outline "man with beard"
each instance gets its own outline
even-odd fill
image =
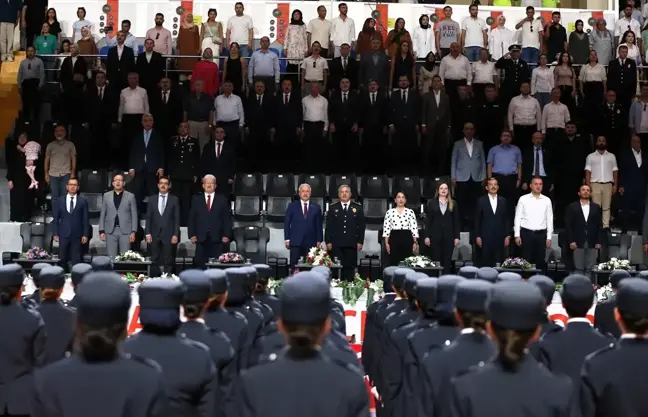
[[[154,41],[154,45],[153,50],[158,53],[164,55],[172,55],[172,37],[171,32],[163,27],[164,19],[164,15],[158,12],[155,16],[155,26],[147,31],[146,35],[146,39],[150,39]]]
[[[592,201],[601,206],[603,212],[602,219],[602,224],[604,229],[609,229],[610,225],[610,209],[612,196],[616,193],[618,182],[618,169],[615,155],[607,151],[607,142],[605,136],[599,136],[596,140],[596,151],[587,156],[585,167],[585,183],[591,186],[592,194]]]

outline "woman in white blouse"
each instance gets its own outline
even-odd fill
[[[531,86],[531,93],[539,102],[541,109],[551,101],[551,92],[554,86],[554,78],[553,73],[547,65],[548,63],[548,58],[546,54],[541,54],[539,60],[539,66],[532,71]]]
[[[598,63],[598,59],[596,51],[592,50],[589,54],[588,63],[581,68],[580,77],[580,88],[584,98],[588,101],[596,102],[596,104],[603,102],[606,89],[606,70],[602,65]]]
[[[407,200],[404,192],[400,191],[396,195],[394,200],[397,207],[388,210],[385,216],[383,226],[383,234],[385,250],[389,256],[389,266],[396,266],[406,258],[413,255],[416,250],[418,236],[418,225],[414,211],[406,207]]]

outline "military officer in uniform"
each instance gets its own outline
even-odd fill
[[[503,56],[496,62],[495,67],[504,72],[504,79],[500,88],[500,102],[502,106],[502,114],[506,115],[508,111],[508,106],[511,99],[519,94],[521,83],[525,81],[530,82],[531,78],[531,73],[526,62],[520,59],[520,55],[521,49],[520,45],[511,45],[508,53]]]
[[[216,369],[208,347],[201,343],[175,334],[181,325],[180,316],[180,308],[184,295],[183,283],[174,280],[164,279],[153,279],[143,282],[138,288],[140,311],[140,321],[143,327],[142,331],[132,336],[123,343],[123,352],[145,357],[155,361],[162,367],[167,396],[169,401],[168,413],[172,415],[210,417],[215,415],[221,407],[216,404],[216,392],[219,388]]]
[[[47,356],[46,345],[47,337],[44,323],[39,313],[35,310],[32,302],[20,302],[20,297],[24,279],[24,272],[22,267],[17,264],[0,265],[0,336],[3,340],[0,344],[0,397],[0,412],[5,416],[24,416],[32,414],[31,406],[33,398],[33,374],[36,369],[45,365]]]
[[[618,155],[622,142],[627,139],[628,127],[628,119],[627,112],[617,99],[618,95],[616,91],[609,89],[606,93],[606,100],[598,105],[598,113],[595,117],[595,119],[590,121],[592,127],[590,131],[595,137],[604,136],[608,139],[608,151],[616,155]]]
[[[32,294],[24,296],[23,299],[28,301],[32,301],[36,304],[40,304],[40,290],[39,292],[40,284],[40,273],[43,269],[51,266],[51,264],[40,262],[42,263],[37,263],[33,265],[30,271],[30,275],[36,289]]]
[[[64,358],[66,354],[72,351],[75,334],[76,319],[76,313],[74,309],[66,306],[59,300],[62,293],[65,282],[65,271],[60,266],[50,266],[42,270],[40,274],[41,285],[40,290],[42,300],[36,309],[44,320],[47,337],[46,351],[47,349],[47,363],[49,364]]]
[[[616,344],[610,343],[608,347],[598,351],[587,358],[583,366],[581,376],[581,412],[583,416],[615,417],[620,416],[638,416],[645,415],[645,400],[648,395],[648,383],[643,376],[648,370],[648,365],[645,359],[648,354],[648,281],[642,278],[629,278],[620,282],[617,294],[617,304],[614,315],[622,332],[621,339]]]
[[[504,126],[505,114],[503,111],[504,106],[498,96],[496,87],[492,84],[486,84],[484,91],[484,98],[472,108],[473,112],[467,120],[471,122],[475,125],[477,137],[483,142],[484,152],[487,156],[489,151],[493,147],[500,144],[499,139]]]
[[[178,135],[171,138],[171,147],[169,159],[169,177],[173,183],[172,192],[178,197],[180,205],[180,223],[182,227],[188,225],[188,218],[191,200],[193,195],[196,191],[197,176],[199,171],[200,161],[200,147],[197,139],[189,135],[190,131],[188,122],[184,121],[178,127]]]
[[[118,274],[110,272],[90,273],[79,286],[77,294],[77,348],[71,356],[36,372],[35,379],[35,391],[30,399],[32,406],[31,415],[46,417],[64,416],[69,417],[111,417],[123,415],[125,409],[130,417],[167,416],[167,401],[161,368],[155,362],[138,356],[121,354],[118,347],[126,336],[131,298],[129,286]]]
[[[316,414],[321,417],[353,417],[370,415],[367,390],[362,373],[357,366],[331,361],[319,347],[330,329],[330,285],[325,279],[311,272],[303,272],[285,280],[279,295],[281,312],[277,327],[285,335],[288,347],[269,362],[258,366],[241,375],[230,392],[226,405],[226,416],[246,415],[246,410],[263,410],[264,415],[281,416],[294,415],[297,409],[301,415]]]
[[[185,320],[177,331],[179,335],[202,343],[208,347],[213,361],[218,373],[219,388],[216,392],[216,403],[219,408],[216,415],[223,416],[222,401],[227,391],[237,374],[234,357],[235,353],[227,335],[220,330],[211,328],[206,325],[203,319],[205,307],[211,295],[211,282],[202,270],[189,269],[180,273],[179,279],[186,286],[182,304]]]
[[[451,378],[475,365],[486,362],[492,358],[496,351],[495,346],[486,333],[486,304],[492,284],[481,280],[463,280],[456,285],[455,310],[455,318],[461,328],[460,333],[454,341],[444,349],[437,349],[423,361],[423,380],[417,398],[423,406],[423,410],[418,412],[430,416],[440,416],[449,415],[445,394],[448,389]]]
[[[263,304],[267,305],[273,311],[273,318],[277,319],[279,311],[279,302],[278,298],[268,292],[268,287],[269,279],[274,275],[271,266],[264,264],[256,264],[252,266],[256,269],[258,276],[254,291],[254,298]]]
[[[618,322],[615,317],[616,297],[614,294],[613,296],[597,304],[595,311],[594,325],[601,333],[611,335],[618,339],[621,335],[621,331],[618,325]],[[609,282],[613,291],[616,291],[621,281],[631,277],[630,272],[623,270],[614,270],[610,275]]]
[[[528,345],[539,336],[541,324],[546,312],[545,299],[537,286],[523,281],[506,281],[497,283],[492,286],[487,304],[487,331],[497,346],[497,355],[492,359],[452,379],[446,396],[449,406],[449,415],[480,417],[491,416],[547,415],[570,416],[572,401],[572,384],[568,377],[553,375],[526,352]]]
[[[75,294],[79,285],[85,277],[87,275],[92,271],[92,265],[85,263],[79,263],[72,266],[71,271],[71,281]],[[77,300],[75,295],[67,304],[67,306],[77,308]]]
[[[330,206],[326,221],[325,234],[324,238],[327,243],[327,250],[334,256],[340,259],[342,266],[342,279],[349,281],[353,280],[358,261],[358,251],[362,249],[364,243],[365,231],[366,225],[362,206],[357,203],[351,201],[351,188],[345,184],[338,187],[338,196],[340,201],[335,203]]]

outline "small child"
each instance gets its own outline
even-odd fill
[[[38,189],[39,184],[35,177],[35,161],[38,160],[39,155],[41,148],[40,144],[34,141],[29,141],[23,146],[18,145],[17,148],[19,151],[25,153],[26,159],[26,165],[25,167],[27,175],[31,178],[31,183],[28,189]]]

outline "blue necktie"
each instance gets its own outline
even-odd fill
[[[69,212],[71,213],[74,209],[74,197],[71,197],[69,205]]]

